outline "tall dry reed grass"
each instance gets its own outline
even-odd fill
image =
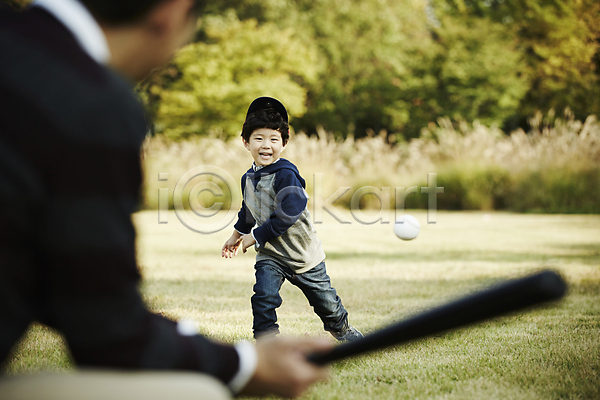
[[[421,136],[408,142],[389,144],[384,133],[357,140],[350,137],[340,142],[322,130],[310,136],[303,133],[293,134],[283,156],[296,164],[307,182],[308,194],[314,193],[315,183],[325,199],[342,187],[352,188],[336,202],[336,206],[349,206],[352,194],[362,187],[391,188],[391,196],[397,187],[427,186],[427,173],[437,173],[437,185],[445,188],[443,194],[438,195],[438,208],[443,209],[506,209],[520,211],[587,213],[600,213],[600,124],[593,115],[582,121],[576,120],[568,109],[559,119],[552,113],[545,115],[537,114],[530,121],[531,129],[527,132],[519,130],[507,135],[499,129],[476,123],[453,123],[448,119],[441,119],[424,130]],[[209,165],[223,168],[239,186],[240,176],[250,167],[252,159],[241,143],[241,139],[226,142],[209,138],[196,138],[181,142],[172,142],[160,136],[147,139],[144,149],[144,167],[146,174],[144,208],[158,208],[158,188],[167,188],[171,198],[176,184],[186,171],[198,166]],[[408,197],[406,205],[412,207],[426,207],[426,195],[416,194]],[[379,207],[377,196],[367,195],[360,204],[366,207]],[[206,178],[222,186],[219,177],[206,175]],[[168,173],[168,180],[158,181],[158,173]]]

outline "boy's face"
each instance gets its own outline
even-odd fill
[[[280,132],[275,130],[265,128],[261,128],[254,131],[250,136],[247,142],[244,139],[244,145],[250,152],[257,166],[264,166],[269,165],[276,161],[279,158],[287,143],[283,143],[282,137]]]

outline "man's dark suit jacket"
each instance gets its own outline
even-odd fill
[[[23,13],[0,11],[0,363],[6,360],[12,347],[34,321],[41,321],[63,333],[75,362],[80,365],[104,367],[201,371],[228,382],[238,369],[238,356],[234,347],[213,342],[201,336],[182,336],[177,332],[176,323],[147,311],[138,291],[139,275],[135,254],[135,233],[130,214],[136,209],[141,183],[140,150],[147,128],[142,108],[133,94],[129,83],[113,72],[95,62],[82,50],[70,32],[45,10],[33,8]]]

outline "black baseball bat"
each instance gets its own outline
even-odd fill
[[[425,337],[529,307],[540,303],[559,299],[565,294],[567,286],[565,282],[559,274],[549,269],[529,276],[517,279],[505,281],[495,286],[467,296],[393,324],[367,335],[363,338],[336,346],[328,352],[311,354],[307,357],[311,362],[322,365]]]

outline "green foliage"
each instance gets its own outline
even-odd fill
[[[486,123],[500,122],[515,112],[526,90],[526,81],[518,72],[523,66],[520,54],[515,50],[514,41],[503,30],[501,25],[474,19],[465,22],[448,16],[437,29],[427,21],[426,2],[363,1],[357,4],[334,7],[311,3],[311,11],[320,17],[311,19],[317,43],[327,62],[327,66],[318,82],[322,84],[309,92],[310,105],[307,115],[301,119],[299,128],[310,132],[319,124],[335,132],[355,132],[355,136],[364,136],[369,128],[377,131],[383,129],[396,134],[400,138],[417,137],[423,127],[440,116],[461,116],[470,120],[480,119]]]
[[[489,0],[484,2],[477,0],[438,0],[434,2],[438,15],[451,14],[462,20],[475,17],[483,21],[501,23],[510,34],[516,39],[519,51],[525,58],[527,68],[520,70],[529,77],[530,84],[526,95],[522,98],[518,114],[522,121],[537,110],[545,112],[551,109],[563,109],[568,107],[580,118],[585,118],[588,114],[600,114],[600,3],[595,0],[531,0],[519,1]]]
[[[529,0],[517,2],[502,0],[401,0],[227,0],[208,5],[209,14],[202,19],[196,41],[184,50],[171,68],[141,92],[152,113],[158,117],[156,131],[174,138],[202,135],[229,137],[237,134],[246,105],[257,95],[269,94],[280,98],[290,107],[294,129],[313,134],[320,127],[339,138],[367,136],[368,132],[388,132],[390,141],[401,141],[419,136],[422,129],[440,117],[494,124],[509,130],[527,126],[527,118],[538,110],[570,108],[579,119],[600,112],[600,3],[593,0]]]
[[[525,66],[521,56],[515,48],[515,42],[505,31],[501,25],[478,19],[463,20],[446,16],[434,31],[434,38],[425,50],[415,51],[410,59],[410,68],[401,86],[401,91],[405,107],[409,112],[410,119],[407,123],[404,137],[417,137],[422,127],[442,116],[449,116],[456,120],[480,121],[486,125],[499,124],[516,112],[528,86],[528,81],[520,72]]]
[[[461,210],[490,210],[505,209],[505,203],[510,192],[510,185],[511,181],[509,172],[497,166],[471,166],[463,164],[458,164],[446,169],[439,170],[438,179],[438,183],[443,184],[444,190],[444,194],[440,196],[438,203],[440,209]]]
[[[160,104],[156,112],[156,131],[172,138],[178,139],[200,134],[225,138],[239,134],[248,105],[255,97],[267,95],[279,98],[287,107],[292,117],[301,116],[306,110],[306,86],[316,77],[316,52],[298,39],[293,28],[279,29],[275,24],[267,23],[260,25],[254,20],[241,21],[231,12],[226,15],[207,18],[203,22],[206,41],[191,44],[180,51],[174,63],[176,74],[175,79],[165,87],[155,85],[149,91],[160,97]]]
[[[319,125],[341,137],[350,131],[358,137],[366,135],[367,128],[377,131],[383,129],[396,132],[402,130],[410,118],[402,93],[403,80],[408,74],[407,66],[408,50],[416,41],[427,40],[428,35],[421,2],[375,1],[338,1],[301,2],[301,23],[307,26],[325,62],[325,67],[309,93],[309,105],[307,114],[299,121],[297,129],[313,132]]]
[[[600,171],[597,167],[583,170],[575,170],[561,167],[542,171],[533,171],[518,178],[507,202],[507,208],[515,211],[524,212],[580,213],[600,213],[600,207],[598,203],[600,196]]]
[[[248,102],[259,95],[271,95],[279,98],[289,107],[294,129],[314,134],[321,127],[339,138],[368,136],[369,132],[387,132],[390,143],[419,137],[421,130],[442,117],[448,117],[456,124],[464,120],[502,127],[507,133],[518,128],[527,129],[528,118],[537,111],[562,110],[568,107],[579,120],[600,113],[600,3],[596,0],[360,0],[224,0],[208,4],[194,42],[182,51],[173,65],[139,87],[140,94],[156,124],[154,128],[156,133],[179,139],[197,135],[226,138],[238,135]],[[7,4],[21,8],[31,0],[3,0]]]
[[[520,212],[555,213],[600,213],[598,201],[600,197],[600,173],[598,169],[589,169],[585,170],[558,168],[525,172],[512,175],[507,171],[494,166],[475,168],[469,168],[463,165],[457,165],[438,174],[438,182],[445,187],[444,194],[439,196],[438,209],[461,210],[508,210]],[[418,206],[426,209],[426,203]]]
[[[327,2],[311,2],[310,8],[302,12],[314,32],[314,38],[327,63],[318,82],[309,92],[310,105],[307,114],[299,121],[298,128],[312,133],[318,124],[340,135],[353,132],[357,137],[364,136],[369,129],[376,131],[385,130],[401,138],[417,137],[427,123],[445,115],[458,116],[472,120],[479,119],[486,123],[500,122],[514,113],[527,88],[527,81],[518,71],[523,68],[522,57],[516,50],[514,41],[503,29],[502,25],[474,19],[467,21],[446,17],[440,26],[435,27],[428,21],[426,2],[362,1],[358,3],[339,2],[334,8]]]

